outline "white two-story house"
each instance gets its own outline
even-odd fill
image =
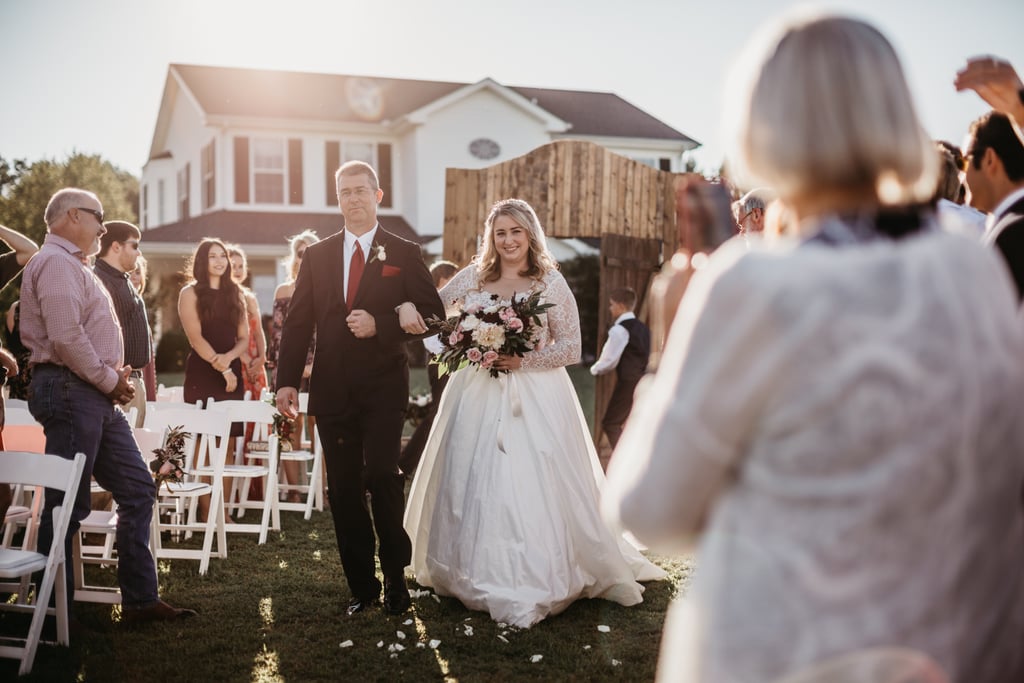
[[[560,139],[584,139],[669,172],[682,170],[682,155],[699,143],[614,94],[507,86],[486,78],[473,84],[171,64],[168,71],[149,156],[142,175],[140,202],[143,249],[158,287],[177,286],[171,275],[181,271],[186,257],[203,236],[213,236],[242,245],[248,255],[255,289],[263,311],[269,311],[274,288],[284,277],[280,260],[286,253],[286,238],[310,227],[324,237],[342,228],[333,177],[339,164],[358,158],[376,167],[385,196],[379,211],[381,226],[401,236],[422,242],[442,233],[446,168],[479,168],[519,156],[543,144]]]

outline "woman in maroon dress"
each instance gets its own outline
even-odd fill
[[[193,254],[188,272],[192,280],[183,287],[179,296],[178,313],[192,350],[187,358],[183,393],[185,402],[205,401],[211,397],[217,400],[241,399],[243,395],[241,357],[248,347],[248,327],[245,304],[241,290],[231,277],[230,264],[226,247],[219,239],[205,238],[200,243]]]

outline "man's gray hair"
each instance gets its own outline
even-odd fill
[[[98,197],[92,192],[78,188],[63,188],[54,194],[49,201],[44,213],[44,220],[47,226],[51,226],[66,214],[70,209],[75,208],[84,200],[92,199],[98,201]]]
[[[776,199],[776,194],[768,188],[757,188],[748,192],[737,201],[739,215],[744,215],[756,209],[760,209],[764,211],[770,203]]]

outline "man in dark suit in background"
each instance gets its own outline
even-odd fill
[[[987,244],[994,244],[1004,256],[1017,286],[1019,296],[1024,299],[1024,145],[1017,136],[1012,123],[1004,113],[990,111],[972,123],[968,140],[964,148],[964,177],[968,188],[970,205],[989,214],[982,241]]]
[[[404,332],[396,309],[410,301],[423,316],[444,318],[444,309],[417,245],[383,230],[377,222],[377,207],[383,197],[375,171],[364,162],[348,162],[337,169],[336,180],[340,208],[345,220],[344,230],[306,249],[282,333],[278,361],[277,407],[285,416],[294,417],[298,406],[298,390],[309,344],[315,329],[317,339],[310,385],[309,414],[316,417],[327,466],[328,492],[341,561],[353,597],[346,610],[350,616],[377,604],[382,586],[375,574],[374,554],[377,535],[386,609],[390,614],[402,614],[411,604],[403,573],[411,558],[411,542],[403,527],[405,479],[398,466],[409,387],[409,374],[404,343],[418,336]],[[372,520],[365,493],[370,492]]]
[[[597,361],[589,370],[595,376],[615,370],[617,377],[616,384],[602,420],[602,427],[613,449],[616,447],[632,407],[636,386],[645,373],[648,365],[651,345],[649,328],[633,314],[638,297],[633,289],[626,287],[611,290],[609,309],[614,321],[608,332],[608,338]]]

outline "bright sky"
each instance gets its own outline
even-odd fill
[[[725,76],[740,47],[761,23],[793,4],[786,0],[455,0],[165,0],[159,4],[150,0],[0,0],[0,41],[5,62],[0,74],[0,156],[9,159],[62,158],[74,150],[99,154],[137,175],[146,160],[167,70],[170,62],[339,73],[473,83],[488,76],[508,85],[614,92],[705,145],[696,157],[702,167],[718,167],[723,151],[718,127]],[[1020,0],[841,0],[819,4],[865,17],[880,27],[900,53],[925,125],[932,136],[960,143],[970,121],[986,109],[974,94],[957,94],[950,83],[968,55],[991,53],[1007,58],[1024,74],[1024,3]]]

